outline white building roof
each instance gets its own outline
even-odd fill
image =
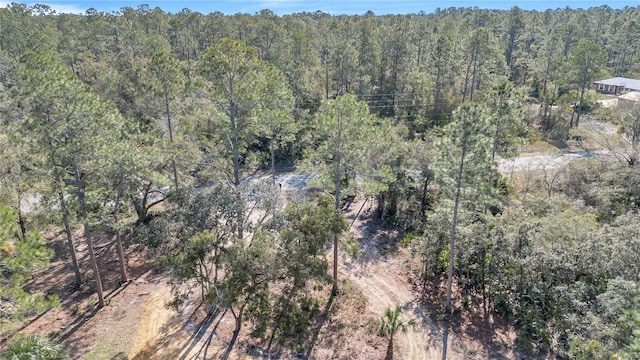
[[[633,79],[621,77],[615,77],[613,78],[606,79],[594,82],[596,84],[611,85],[625,88],[629,90],[640,91],[640,79]]]

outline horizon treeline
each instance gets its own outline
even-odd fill
[[[506,11],[474,8],[456,8],[440,9],[433,13],[375,16],[371,11],[362,16],[332,15],[316,12],[278,16],[268,9],[252,15],[244,14],[226,15],[216,12],[205,15],[185,9],[175,15],[142,4],[138,8],[124,7],[119,12],[105,13],[90,9],[83,15],[57,14],[46,5],[29,6],[13,3],[0,11],[0,51],[7,57],[15,59],[28,50],[44,48],[54,53],[84,82],[89,84],[99,93],[102,80],[96,68],[105,68],[116,72],[121,89],[117,94],[100,94],[115,100],[124,115],[141,115],[132,104],[135,96],[126,92],[140,80],[136,78],[158,50],[168,50],[184,65],[186,77],[190,77],[197,61],[209,47],[226,38],[241,40],[258,51],[260,59],[277,67],[286,77],[294,93],[296,114],[316,111],[322,100],[348,91],[367,101],[371,110],[379,115],[409,122],[418,128],[447,117],[461,102],[486,98],[492,79],[501,76],[506,77],[516,86],[526,85],[530,96],[540,102],[556,102],[560,96],[573,89],[567,75],[571,70],[565,66],[572,49],[583,39],[594,41],[606,52],[606,76],[637,77],[640,72],[638,63],[640,8],[615,9],[605,6],[584,10],[562,9],[527,12],[516,7]],[[5,76],[8,59],[2,59],[0,77]]]
[[[311,353],[315,341],[307,330],[324,323],[323,300],[340,296],[339,255],[355,255],[359,245],[351,234],[343,210],[359,198],[370,204],[370,217],[398,235],[380,250],[386,252],[405,247],[420,299],[443,328],[462,333],[456,322],[462,314],[479,315],[487,328],[504,318],[517,337],[509,347],[524,355],[581,359],[636,358],[640,355],[640,171],[640,113],[598,107],[592,81],[613,76],[640,78],[640,7],[573,9],[539,11],[450,8],[427,14],[335,16],[319,12],[278,16],[266,9],[254,15],[201,14],[187,9],[173,15],[145,5],[113,13],[55,14],[49,6],[12,3],[0,11],[0,268],[3,273],[0,296],[7,305],[0,314],[0,330],[58,303],[55,293],[29,294],[29,279],[47,266],[54,253],[39,232],[59,227],[72,290],[96,293],[98,307],[106,305],[103,291],[128,281],[126,247],[140,244],[169,279],[176,308],[197,295],[211,314],[229,311],[236,323],[227,355],[244,326],[255,340],[272,346]],[[607,149],[608,159],[584,158],[556,168],[551,160],[539,167],[501,173],[497,159],[514,157],[526,142],[566,149],[571,139],[589,151]],[[283,207],[283,189],[277,185],[278,168],[292,168],[309,175],[309,190]],[[102,280],[106,258],[121,265],[110,283]],[[270,171],[272,178],[253,182],[246,177]],[[89,257],[76,257],[81,238]],[[580,125],[597,119],[601,130]]]

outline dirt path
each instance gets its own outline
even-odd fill
[[[164,305],[172,298],[168,285],[160,285],[147,297],[144,313],[132,346],[128,355],[129,360],[153,360],[176,359],[187,360],[204,359],[206,351],[206,359],[220,359],[226,348],[214,340],[207,346],[208,336],[197,336],[209,334],[206,328],[201,334],[186,319],[184,313],[188,311],[193,311],[193,306],[180,313]],[[230,360],[251,359],[247,356],[242,357],[233,352],[229,356]],[[224,318],[219,321],[227,323],[228,319]]]
[[[510,159],[500,159],[498,168],[500,172],[504,174],[512,172],[529,171],[537,170],[545,168],[548,169],[553,169],[562,167],[571,161],[578,159],[600,158],[599,157],[611,156],[611,152],[607,150],[596,150],[598,151],[572,153],[549,155],[523,156]]]
[[[166,308],[165,303],[170,299],[161,288],[156,288],[154,292],[146,298],[143,316],[143,320],[139,326],[136,334],[134,342],[130,350],[128,359],[159,358],[161,350],[168,351],[163,345],[163,333],[166,328],[172,328],[172,318],[176,315],[174,311]]]
[[[404,359],[438,359],[440,355],[440,350],[432,344],[430,335],[437,332],[437,327],[423,312],[422,308],[416,305],[415,299],[408,284],[395,271],[403,266],[395,260],[380,260],[373,264],[358,264],[344,269],[343,274],[358,284],[368,300],[369,307],[374,311],[382,315],[388,307],[402,306],[405,318],[418,318],[419,325],[413,329],[409,329],[407,333],[398,335],[398,343],[400,350],[398,357]]]
[[[358,259],[345,261],[341,260],[340,277],[348,278],[356,284],[367,298],[369,309],[382,317],[386,309],[400,305],[404,310],[403,317],[407,319],[416,318],[419,325],[404,334],[398,334],[396,342],[396,358],[416,360],[441,359],[442,335],[438,326],[425,314],[423,309],[416,300],[416,296],[406,274],[408,267],[404,262],[404,256],[398,254],[386,256],[380,255],[378,249],[382,240],[389,236],[378,231],[376,225],[370,224],[366,215],[361,214],[354,222],[351,230],[360,242],[361,248]],[[158,287],[147,296],[144,314],[128,358],[132,360],[151,359],[201,359],[206,337],[195,339],[194,335],[197,331],[184,325],[187,316],[178,314],[164,305],[170,298],[168,285]],[[219,340],[212,343],[207,354],[207,358],[218,358],[224,350],[224,341]],[[450,349],[448,359],[463,359],[461,351],[451,344],[455,342],[455,336],[450,335],[448,348]],[[351,211],[348,215],[350,223],[363,203],[356,203],[351,206]],[[234,352],[231,359],[239,359],[238,354]]]
[[[397,343],[400,349],[397,358],[421,360],[441,359],[441,342],[442,336],[437,325],[424,313],[422,306],[418,305],[415,295],[407,281],[407,267],[400,256],[381,256],[378,251],[379,245],[379,236],[371,233],[367,230],[368,226],[361,215],[353,224],[352,229],[356,238],[360,241],[361,247],[359,258],[348,262],[340,268],[340,273],[355,282],[361,289],[368,300],[368,306],[382,317],[387,308],[400,305],[404,310],[404,319],[417,318],[418,326],[404,334],[398,334]],[[448,359],[455,359],[462,358],[452,350]],[[361,204],[352,204],[352,209],[360,209]],[[353,221],[355,213],[351,212],[349,221]],[[449,344],[454,338],[450,334]],[[453,349],[450,343],[448,348]]]

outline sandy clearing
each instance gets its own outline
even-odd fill
[[[161,283],[145,300],[145,309],[132,346],[128,355],[129,360],[161,360],[172,359],[191,360],[204,359],[206,350],[206,359],[219,359],[226,349],[215,337],[208,347],[206,343],[209,333],[209,328],[202,337],[196,337],[196,331],[188,325],[184,313],[188,311],[193,311],[192,307],[187,307],[183,312],[179,313],[165,305],[172,297],[169,286]],[[240,360],[253,359],[247,355],[241,355],[234,351],[229,356],[229,360]],[[230,319],[224,317],[219,321],[230,324]]]
[[[500,159],[498,169],[503,174],[512,172],[529,171],[537,170],[545,168],[548,169],[553,169],[562,167],[571,161],[579,159],[585,159],[605,157],[613,154],[607,150],[596,150],[598,151],[572,153],[549,155],[523,156],[510,159]]]
[[[360,253],[358,259],[346,261],[339,269],[340,274],[356,283],[367,298],[369,308],[382,317],[388,307],[401,306],[404,310],[403,317],[407,319],[416,318],[419,325],[403,334],[398,334],[396,346],[401,350],[396,354],[397,358],[415,360],[429,360],[442,359],[442,335],[437,325],[426,315],[413,290],[406,273],[408,269],[401,255],[397,254],[386,256],[381,255],[378,249],[381,237],[367,230],[367,215],[361,214],[357,219],[353,220],[362,203],[353,203],[348,214],[349,222],[353,221],[352,231],[355,237],[360,243]],[[448,345],[449,352],[448,359],[454,360],[464,358],[457,351],[453,344],[457,339],[453,334],[449,334]]]
[[[360,258],[341,262],[339,267],[340,277],[350,279],[359,287],[368,300],[368,309],[382,317],[387,307],[403,306],[405,319],[418,318],[419,325],[404,334],[398,334],[396,342],[396,358],[411,360],[430,360],[441,359],[442,335],[439,328],[424,312],[423,308],[419,304],[406,275],[407,267],[401,255],[382,256],[378,251],[378,234],[368,232],[367,217],[363,215],[354,222],[354,236],[361,243]],[[201,359],[199,352],[206,340],[206,335],[194,345],[192,341],[194,331],[189,331],[185,324],[185,317],[164,306],[171,296],[167,285],[154,292],[146,299],[145,313],[129,355],[130,360],[155,359]],[[454,334],[449,334],[448,359],[455,360],[464,358],[463,351],[456,344],[460,342]],[[219,358],[224,351],[224,342],[215,338],[208,350],[207,358]],[[252,359],[247,355],[233,351],[230,359]],[[351,205],[352,209],[359,210],[361,203]],[[331,255],[328,262],[332,262]]]
[[[403,264],[395,258],[378,259],[375,263],[361,264],[348,264],[340,272],[358,285],[368,299],[368,305],[372,311],[379,313],[381,317],[388,307],[401,306],[404,310],[404,319],[417,318],[419,325],[403,334],[397,336],[397,345],[400,349],[396,358],[416,360],[433,360],[441,358],[441,335],[436,324],[426,316],[421,306],[417,305],[416,298],[413,293],[410,285],[398,270],[404,268]],[[459,355],[452,351],[448,359],[463,359]],[[453,348],[451,341],[455,338],[450,334],[449,349]]]

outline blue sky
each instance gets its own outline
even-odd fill
[[[280,15],[305,11],[313,12],[318,10],[335,15],[344,14],[363,14],[369,9],[377,15],[415,13],[422,11],[428,13],[433,12],[436,8],[459,7],[474,7],[494,9],[509,9],[516,5],[525,10],[543,10],[568,7],[585,9],[606,4],[612,8],[622,8],[626,6],[638,7],[638,1],[620,0],[584,0],[580,1],[556,0],[514,0],[508,1],[492,0],[450,0],[446,1],[418,0],[261,0],[197,0],[193,1],[157,0],[140,0],[136,1],[122,0],[105,0],[95,1],[73,0],[43,0],[37,1],[21,0],[0,0],[0,7],[4,8],[12,1],[25,3],[31,5],[38,3],[48,5],[58,12],[83,13],[90,8],[94,8],[99,11],[108,13],[116,11],[125,6],[136,8],[141,4],[147,4],[152,8],[159,7],[166,12],[176,13],[185,8],[205,14],[218,11],[228,15],[239,13],[253,14],[263,9],[269,9]]]

